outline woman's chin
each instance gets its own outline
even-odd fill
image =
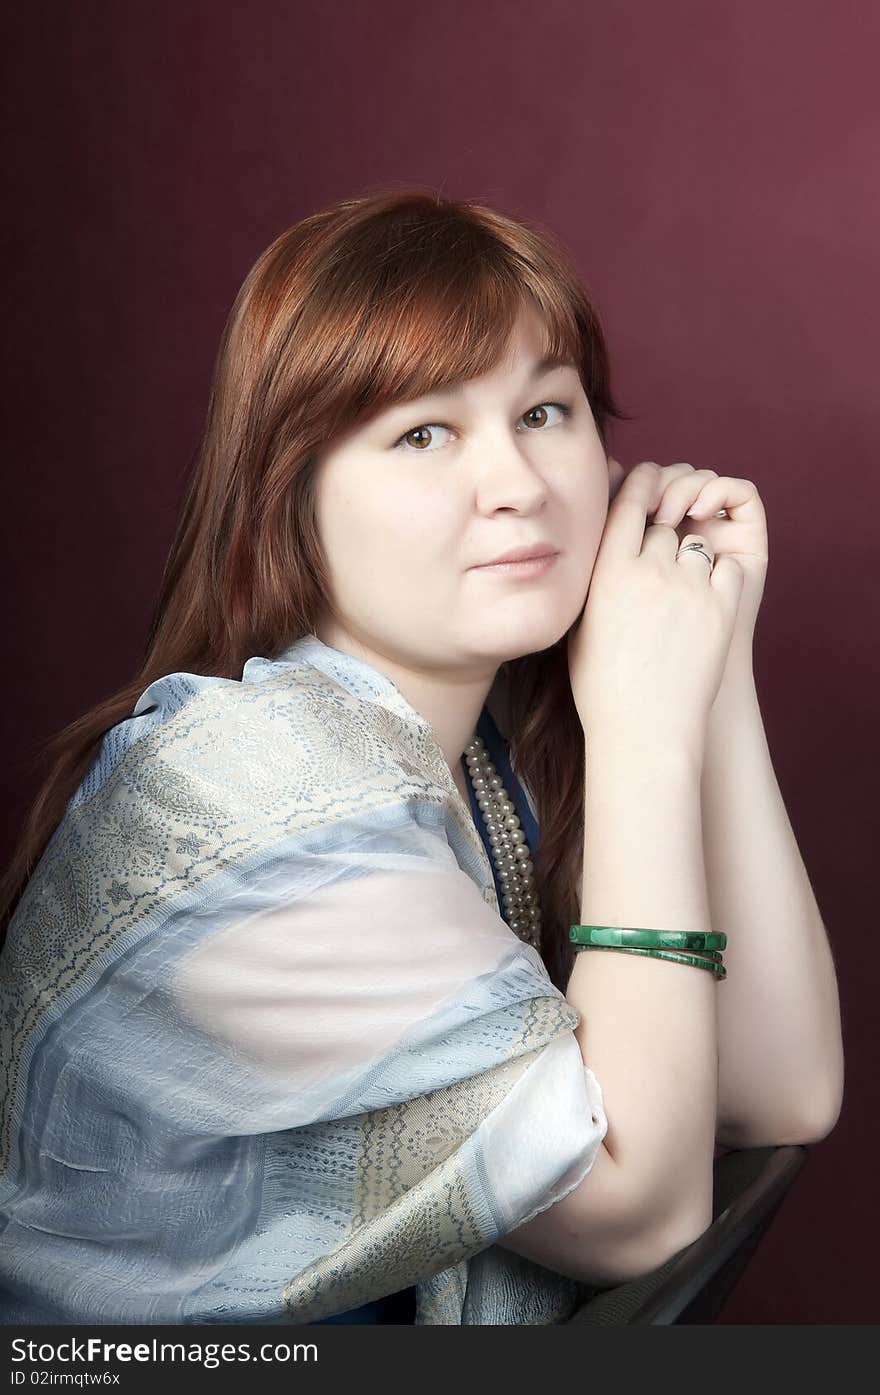
[[[491,637],[487,636],[481,646],[477,640],[474,646],[490,661],[498,665],[550,649],[567,638],[571,625],[558,624],[551,626],[544,622],[533,626],[519,627],[516,633],[508,637],[496,631]]]

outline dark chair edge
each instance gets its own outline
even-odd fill
[[[669,1261],[664,1273],[633,1319],[636,1324],[672,1324],[678,1322],[711,1280],[740,1255],[741,1263],[731,1277],[729,1289],[760,1239],[795,1179],[806,1163],[809,1151],[803,1144],[773,1146],[757,1174],[735,1199],[718,1214],[704,1233]]]

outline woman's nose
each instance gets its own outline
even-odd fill
[[[502,431],[486,441],[485,448],[492,462],[492,469],[485,474],[484,481],[499,490],[510,491],[527,498],[543,495],[547,488],[540,472],[530,460],[527,452],[523,450],[519,440]]]

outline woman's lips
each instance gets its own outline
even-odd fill
[[[472,568],[483,572],[507,576],[511,578],[520,577],[525,578],[541,576],[549,570],[558,557],[559,553],[554,553],[524,561],[487,564]]]

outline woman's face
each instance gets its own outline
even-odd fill
[[[536,312],[524,308],[512,337],[509,358],[492,371],[449,391],[390,407],[325,451],[317,472],[317,520],[336,605],[343,623],[321,631],[325,641],[338,648],[345,637],[414,668],[485,673],[507,660],[545,649],[562,637],[581,613],[607,513],[609,492],[608,462],[575,366],[560,366],[538,371],[543,342]],[[538,543],[559,549],[555,563],[538,576],[474,569],[513,548]]]

